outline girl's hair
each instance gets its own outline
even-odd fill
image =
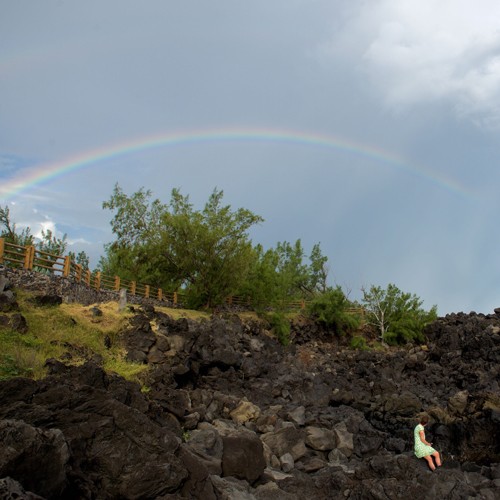
[[[421,416],[420,420],[420,424],[423,425],[427,424],[429,421],[429,417],[426,415],[422,415],[424,416]]]

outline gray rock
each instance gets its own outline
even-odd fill
[[[305,428],[306,437],[305,438],[305,443],[310,447],[315,450],[322,451],[327,451],[331,450],[336,447],[337,443],[337,436],[335,432],[329,429],[320,428],[311,426]]]
[[[256,434],[248,432],[243,432],[236,435],[223,437],[223,445],[222,468],[223,476],[232,476],[252,483],[258,479],[262,474],[266,465],[263,452],[263,447],[262,443]]]
[[[290,453],[286,453],[280,457],[279,458],[281,469],[286,473],[290,472],[294,469],[295,465],[295,462],[293,457]]]
[[[286,453],[290,453],[293,457],[296,460],[305,455],[307,451],[303,433],[292,426],[283,428],[275,432],[266,433],[261,436],[262,441],[267,444],[276,456],[280,457]]]

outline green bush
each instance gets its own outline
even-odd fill
[[[273,312],[267,315],[267,320],[269,321],[271,328],[281,344],[285,346],[289,345],[290,341],[290,334],[291,328],[290,321],[288,320],[283,312]]]
[[[422,307],[423,301],[414,294],[403,292],[393,284],[389,284],[385,289],[378,286],[371,286],[369,290],[363,288],[363,305],[367,314],[368,322],[379,331],[379,340],[390,345],[399,345],[408,343],[425,341],[423,332],[426,325],[435,320],[437,316],[437,309],[434,305],[428,312]]]
[[[341,288],[337,287],[315,296],[308,306],[307,311],[308,316],[328,328],[332,328],[337,335],[342,335],[350,333],[358,329],[362,319],[356,314],[349,310],[353,305],[347,298]]]
[[[350,343],[351,348],[361,350],[365,350],[369,349],[365,338],[361,336],[353,336]]]

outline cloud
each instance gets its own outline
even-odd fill
[[[458,117],[470,119],[481,125],[500,126],[500,24],[500,3],[494,0],[405,0],[384,0],[376,3],[360,2],[345,18],[345,22],[337,32],[333,41],[323,52],[323,56],[343,57],[355,65],[382,97],[385,105],[397,112],[405,111],[417,105],[442,101],[450,104]]]

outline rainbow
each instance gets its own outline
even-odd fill
[[[49,162],[23,169],[16,175],[9,179],[3,180],[0,186],[0,198],[8,199],[32,187],[85,167],[112,159],[147,150],[183,145],[210,143],[245,142],[261,142],[291,144],[332,149],[366,157],[375,161],[409,173],[433,183],[444,189],[460,195],[470,195],[471,193],[453,179],[446,178],[428,170],[421,166],[412,165],[401,158],[379,148],[358,143],[337,137],[326,135],[289,130],[252,128],[229,128],[165,133],[134,139],[84,152],[58,161]]]

